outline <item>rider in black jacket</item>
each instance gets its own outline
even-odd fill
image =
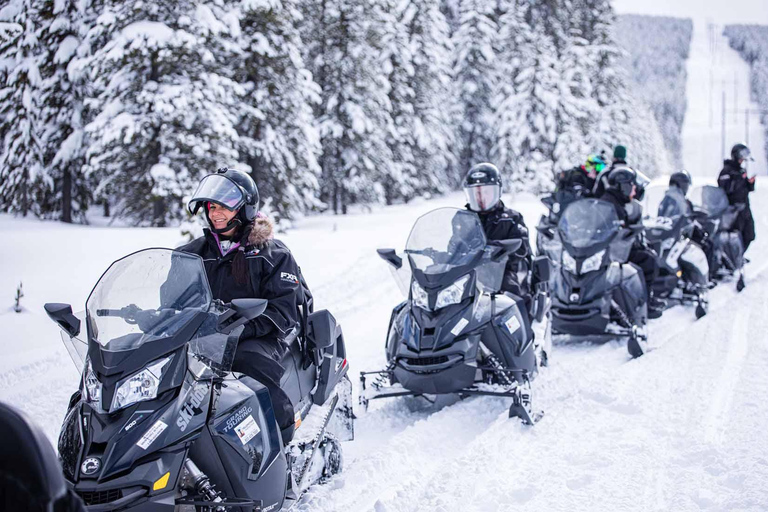
[[[227,302],[237,298],[262,298],[268,300],[268,306],[263,315],[247,324],[240,338],[232,370],[249,375],[263,384],[269,389],[278,423],[286,440],[291,438],[294,426],[294,409],[289,397],[280,387],[280,380],[285,370],[279,363],[286,349],[283,339],[294,334],[299,324],[299,308],[308,292],[303,286],[299,268],[290,251],[282,242],[274,239],[272,222],[258,212],[259,197],[257,188],[250,176],[243,172],[224,168],[203,178],[188,206],[193,214],[203,207],[210,229],[205,230],[204,235],[183,246],[179,250],[196,254],[203,258],[206,272],[214,298]]]
[[[606,167],[606,163],[600,155],[593,154],[588,156],[586,163],[566,171],[561,172],[558,178],[556,186],[556,191],[566,191],[571,192],[577,197],[592,197],[596,186],[596,182],[602,172]]]
[[[465,177],[464,186],[468,201],[467,209],[475,212],[479,217],[488,241],[516,239],[521,239],[523,243],[517,253],[511,256],[507,263],[502,284],[502,291],[507,291],[524,299],[531,312],[531,285],[526,278],[531,265],[531,250],[528,231],[521,214],[514,210],[507,208],[501,200],[502,184],[500,173],[494,165],[489,163],[482,163],[473,166]]]
[[[630,167],[618,167],[609,172],[606,190],[600,199],[608,202],[614,206],[619,219],[626,224],[632,221],[625,206],[634,199],[637,192],[637,174]],[[664,304],[653,296],[652,285],[658,275],[659,269],[655,252],[648,247],[641,238],[637,238],[631,249],[628,260],[639,267],[643,274],[646,285],[648,310],[648,318],[657,318],[661,316]]]
[[[744,162],[748,160],[753,161],[749,148],[743,144],[736,144],[731,151],[731,160],[724,160],[724,167],[718,176],[718,186],[726,192],[730,205],[745,205],[739,214],[737,224],[742,236],[745,252],[755,237],[755,230],[754,221],[750,207],[749,193],[755,190],[755,177],[749,177],[743,167]]]

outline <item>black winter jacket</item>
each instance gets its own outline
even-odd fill
[[[476,212],[482,224],[486,237],[488,241],[515,239],[523,239],[523,244],[517,255],[520,258],[529,258],[531,254],[531,249],[529,239],[529,233],[524,221],[523,217],[519,212],[505,207],[503,202],[499,201],[498,205],[492,209],[486,212]]]
[[[589,176],[583,165],[560,173],[558,180],[556,191],[566,191],[573,192],[580,197],[591,197],[597,181]]]
[[[528,300],[530,296],[530,284],[526,280],[521,282],[517,275],[522,263],[525,262],[526,266],[524,270],[530,269],[532,264],[529,234],[522,215],[516,211],[505,207],[501,200],[497,206],[486,212],[477,212],[485,233],[487,241],[520,239],[524,242],[517,253],[509,257],[504,273],[502,290],[511,292]]]
[[[214,298],[227,302],[237,298],[258,298],[267,299],[269,303],[264,314],[247,325],[240,339],[269,337],[281,340],[299,324],[299,305],[303,303],[304,289],[300,281],[300,270],[289,249],[280,241],[273,239],[273,225],[267,218],[257,218],[252,225],[245,228],[241,236],[240,246],[223,256],[217,238],[207,228],[202,236],[183,246],[179,250],[199,255],[203,258],[206,272]],[[234,270],[235,257],[239,253],[240,258],[244,257],[245,266],[244,279],[237,279]]]
[[[741,167],[738,162],[731,160],[724,160],[724,167],[720,173],[718,179],[718,186],[726,192],[730,205],[742,203],[749,207],[749,200],[748,193],[755,190],[755,184],[747,179],[746,173]]]
[[[617,214],[618,218],[626,224],[628,221],[628,213],[625,206],[627,203],[618,191],[610,189],[599,197],[599,199],[610,203],[614,208]]]

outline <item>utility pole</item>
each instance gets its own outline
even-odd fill
[[[723,88],[722,95],[722,114],[721,135],[722,139],[721,148],[721,154],[724,158],[725,153],[726,139],[726,93],[725,88]],[[723,84],[725,87],[725,82]]]
[[[749,124],[750,111],[749,109],[745,109],[745,143],[748,147],[749,143]]]

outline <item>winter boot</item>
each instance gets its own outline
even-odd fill
[[[648,298],[648,306],[647,304],[648,318],[651,319],[655,319],[661,317],[664,309],[666,305],[666,302],[662,300],[657,298],[652,292]]]

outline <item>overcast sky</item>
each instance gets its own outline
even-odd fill
[[[768,25],[768,0],[611,0],[617,13],[624,14],[630,13],[663,15],[681,17],[700,17],[711,20],[716,23],[751,23]]]

